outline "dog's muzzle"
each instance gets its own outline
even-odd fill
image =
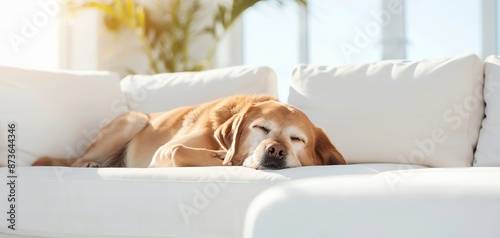
[[[279,143],[275,142],[274,142],[267,145],[263,153],[261,162],[260,163],[259,169],[282,169],[286,168],[286,166],[287,152],[286,147]]]

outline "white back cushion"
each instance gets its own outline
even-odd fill
[[[277,83],[276,76],[273,70],[268,67],[252,66],[236,66],[232,67],[196,72],[165,73],[154,75],[132,75],[128,76],[122,80],[121,85],[122,90],[125,94],[129,103],[131,110],[148,113],[166,111],[183,106],[191,106],[224,97],[240,94],[268,94],[277,96]]]
[[[49,156],[65,158],[74,158],[83,154],[90,142],[97,134],[99,128],[120,114],[129,111],[126,102],[122,99],[119,84],[119,76],[113,73],[99,72],[76,72],[56,71],[52,72],[5,67],[0,67],[0,137],[0,165],[4,167],[7,162],[7,146],[8,130],[7,125],[12,122],[17,123],[16,132],[17,165],[30,165],[37,158],[41,156]]]
[[[483,79],[483,61],[476,56],[468,54],[452,58],[442,58],[411,62],[396,60],[354,65],[347,65],[335,67],[325,66],[301,65],[294,70],[289,102],[301,109],[319,126],[324,128],[327,134],[349,163],[405,163],[436,167],[471,166],[473,155],[483,114],[484,104],[482,93]]]
[[[485,61],[485,65],[484,69],[485,73],[484,98],[486,103],[485,114],[486,116],[483,121],[475,156],[474,166],[500,166],[500,56],[490,56]]]

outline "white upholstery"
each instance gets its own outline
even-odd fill
[[[0,233],[57,237],[154,237],[241,237],[244,219],[248,205],[261,191],[281,183],[296,179],[353,174],[375,174],[383,171],[422,167],[393,164],[365,164],[363,165],[306,167],[273,171],[259,171],[242,167],[218,167],[139,169],[107,168],[101,169],[51,167],[28,167],[18,168],[18,200],[17,205],[18,229],[14,232],[7,229],[7,219],[0,219]],[[7,174],[7,168],[0,168],[0,177],[5,178]],[[0,207],[5,208],[9,205],[6,199],[0,199]],[[0,189],[0,198],[7,198],[7,189]]]
[[[482,127],[480,133],[475,157],[474,166],[500,166],[500,56],[490,56],[485,61],[485,65],[484,69],[485,73],[484,97],[486,104],[485,113],[485,117],[482,123]]]
[[[252,66],[237,66],[232,67],[196,72],[165,73],[154,75],[132,75],[128,76],[122,80],[121,85],[122,90],[128,99],[131,110],[148,113],[166,111],[183,106],[191,106],[223,97],[232,96],[238,94],[268,94],[277,96],[277,80],[274,72],[270,67]]]
[[[5,166],[7,162],[6,140],[7,136],[7,123],[13,122],[17,123],[16,133],[17,165],[22,166],[30,165],[37,158],[41,156],[51,156],[64,158],[69,157],[76,157],[83,154],[90,142],[97,134],[99,128],[106,124],[120,114],[128,111],[127,102],[123,99],[119,84],[118,74],[103,72],[49,71],[44,71],[5,67],[0,67],[0,110],[0,166]]]
[[[246,219],[244,231],[244,238],[286,237],[291,238],[299,237],[338,238],[367,237],[401,238],[441,237],[466,238],[472,237],[491,238],[500,237],[500,176],[500,168],[464,168],[462,169],[429,169],[402,171],[393,171],[372,175],[344,176],[317,178],[292,182],[274,187],[260,194],[250,205]],[[390,182],[396,178],[401,178],[399,183]]]
[[[395,60],[353,65],[333,66],[300,65],[294,70],[289,102],[305,112],[317,126],[324,127],[327,134],[344,156],[348,163],[371,163],[375,162],[420,164],[432,167],[446,167],[471,166],[483,114],[484,106],[482,91],[483,83],[483,62],[475,55],[463,55],[453,58],[442,58],[419,61],[405,61]]]

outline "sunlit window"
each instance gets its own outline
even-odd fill
[[[250,9],[243,15],[243,63],[251,65],[266,65],[271,67],[276,71],[279,81],[279,90],[280,98],[285,99],[288,95],[288,83],[291,77],[291,73],[294,67],[299,61],[299,21],[298,17],[299,11],[299,7],[294,4],[286,4],[282,6],[270,4],[260,4]]]
[[[466,52],[470,52],[482,55],[482,31],[481,0],[442,0],[438,1],[428,0],[419,0],[417,1],[407,1],[406,14],[407,50],[407,55],[408,59],[419,59],[433,57],[452,56]]]
[[[46,69],[54,69],[60,67],[60,55],[61,45],[60,38],[59,17],[62,7],[58,1],[3,1],[0,10],[0,37],[0,65],[4,65]]]
[[[497,44],[496,46],[497,54],[500,54],[500,40],[497,39],[500,37],[500,1],[498,0],[496,2],[496,18],[494,19],[496,23],[497,31],[496,29]]]
[[[280,98],[286,99],[292,71],[297,64],[302,63],[334,65],[375,61],[391,58],[384,54],[391,50],[400,52],[402,57],[410,60],[443,56],[451,56],[467,52],[475,53],[484,58],[496,50],[497,55],[500,48],[500,40],[485,43],[483,30],[486,23],[497,31],[491,34],[497,39],[500,31],[500,5],[498,0],[485,1],[481,0],[371,0],[361,1],[339,0],[308,0],[307,16],[304,8],[293,1],[284,1],[282,5],[272,1],[258,3],[243,14],[241,29],[242,35],[242,43],[241,52],[232,54],[242,55],[242,61],[233,64],[243,64],[266,65],[271,67],[278,73]],[[99,32],[96,27],[102,21],[94,17],[91,25],[87,19],[84,25],[75,25],[70,32],[65,32],[60,15],[63,8],[58,0],[44,0],[42,1],[5,1],[0,9],[0,65],[5,65],[51,69],[63,67],[78,69],[99,69],[97,56],[103,52],[96,44]],[[399,2],[404,6],[398,14],[402,28],[391,28],[386,25],[396,20],[395,15],[386,15],[389,4]],[[486,18],[483,13],[486,1],[496,7],[495,17]],[[485,44],[491,44],[492,51],[483,53]],[[395,45],[398,40],[402,45]],[[231,50],[224,53],[231,54]],[[91,32],[94,36],[88,37]]]
[[[380,18],[380,7],[382,3],[378,0],[366,1],[361,4],[356,1],[335,1],[311,0],[309,7],[309,16],[308,20],[309,34],[309,42],[308,46],[310,63],[315,64],[325,64],[330,65],[371,61],[382,60],[382,28],[384,24]]]
[[[319,0],[308,0],[307,16],[302,15],[299,5],[287,4],[283,9],[256,7],[243,16],[243,64],[265,64],[274,68],[277,72],[280,84],[280,99],[286,99],[292,70],[297,63],[332,65],[378,61],[385,59],[404,59],[415,60],[427,58],[458,55],[464,53],[474,53],[483,58],[491,54],[499,54],[500,44],[498,40],[500,4],[495,0],[488,2],[480,0],[384,0],[362,1],[336,0],[327,1]],[[487,7],[495,6],[496,11],[487,16],[483,14]],[[485,39],[484,29],[497,29],[496,32],[488,32],[487,36],[495,39]],[[300,57],[299,52],[306,52],[307,57]],[[308,37],[300,36],[304,32]]]

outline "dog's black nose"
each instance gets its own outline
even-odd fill
[[[279,143],[272,143],[268,145],[267,144],[266,150],[267,148],[268,156],[270,157],[280,159],[286,156],[287,154],[287,152],[286,147]]]
[[[263,152],[263,153],[260,164],[259,169],[281,169],[286,168],[287,160],[286,161],[287,152],[286,147],[280,143],[276,142],[275,142],[268,144]]]

